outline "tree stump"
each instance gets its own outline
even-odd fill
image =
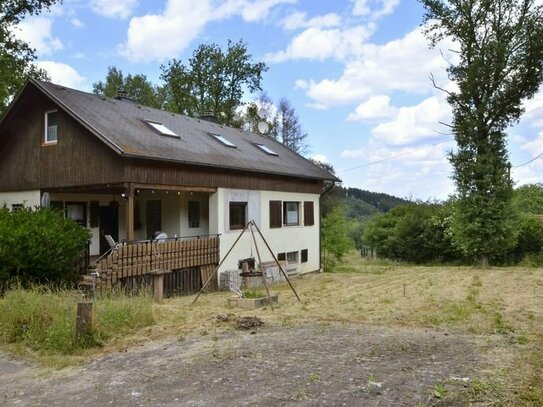
[[[77,307],[76,328],[76,340],[78,344],[88,341],[92,336],[92,302],[80,302]]]

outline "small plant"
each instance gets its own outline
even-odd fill
[[[447,392],[443,383],[438,383],[434,386],[433,393],[432,391],[433,396],[437,398],[438,399],[442,399],[446,396]]]
[[[529,341],[528,337],[525,335],[518,335],[516,338],[516,342],[519,344],[524,345],[528,343]]]
[[[508,325],[503,316],[503,315],[498,312],[496,312],[494,318],[493,324],[494,332],[498,334],[507,334],[513,331],[512,326]]]
[[[246,289],[242,290],[243,298],[251,299],[260,298],[266,297],[266,295],[262,290],[254,288],[249,288],[251,289]]]
[[[321,380],[321,376],[319,374],[311,373],[309,376],[309,380],[314,383],[317,382],[319,382]]]

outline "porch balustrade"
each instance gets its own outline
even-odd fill
[[[98,290],[108,289],[116,285],[124,278],[142,276],[152,273],[158,270],[174,270],[199,267],[202,281],[206,281],[213,272],[214,268],[219,262],[219,235],[203,237],[191,239],[167,239],[163,241],[137,241],[121,244],[95,263],[96,270],[99,275],[96,282]]]

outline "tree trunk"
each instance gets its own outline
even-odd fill
[[[481,269],[488,269],[489,267],[489,260],[487,255],[480,255],[477,261],[477,267]]]

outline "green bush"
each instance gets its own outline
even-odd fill
[[[15,288],[7,291],[4,298],[0,299],[0,342],[7,343],[20,343],[36,351],[57,354],[72,354],[83,348],[98,345],[110,339],[128,334],[136,329],[153,324],[152,307],[152,297],[144,293],[133,296],[127,296],[121,292],[102,297],[96,298],[93,305],[93,316],[91,338],[84,342],[77,342],[75,329],[77,304],[82,298],[76,292],[67,290],[53,290],[41,287],[34,287],[30,289]]]
[[[41,283],[51,282],[56,283],[74,283],[79,276],[74,263],[80,255],[90,237],[89,230],[64,217],[61,211],[42,208],[34,210],[27,208],[12,212],[5,208],[0,208],[0,285],[7,280],[15,278],[24,283],[31,281]]]
[[[322,220],[322,245],[323,255],[324,271],[329,271],[333,267],[335,263],[341,261],[343,258],[354,246],[352,239],[348,235],[348,227],[344,208],[335,208]]]

